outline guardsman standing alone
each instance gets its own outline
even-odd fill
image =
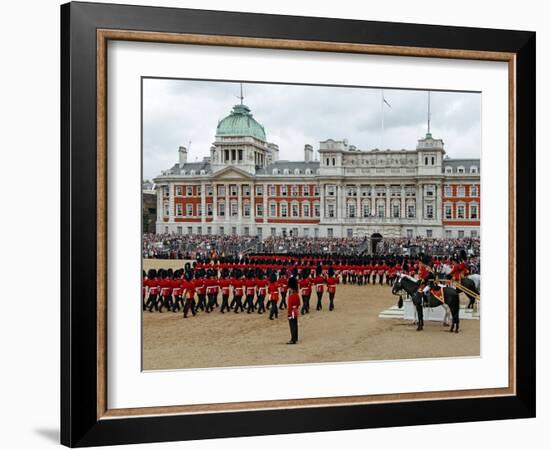
[[[298,340],[298,318],[300,303],[300,298],[298,294],[298,283],[296,278],[293,275],[288,281],[288,287],[290,292],[288,298],[288,318],[291,336],[291,340],[286,343],[289,344],[296,344]]]
[[[269,320],[273,320],[274,317],[278,319],[278,308],[277,304],[279,299],[279,285],[276,275],[273,271],[270,276],[270,282],[268,287],[268,291],[270,308]]]
[[[326,281],[328,288],[327,288],[329,295],[329,311],[332,311],[334,308],[334,302],[336,290],[337,278],[335,277],[334,270],[331,266],[328,271],[328,276]]]

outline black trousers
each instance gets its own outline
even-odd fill
[[[195,300],[194,297],[189,298],[189,296],[185,301],[183,312],[183,317],[186,319],[190,308],[191,309],[192,315],[195,316],[196,314],[195,304]]]
[[[278,312],[277,301],[270,301],[270,310],[269,319],[271,320],[274,318],[272,317],[278,318]]]
[[[244,312],[244,309],[242,301],[242,296],[235,296],[232,303],[234,302],[235,303],[234,310],[237,314],[240,307],[241,312]]]
[[[302,296],[303,305],[301,311],[302,314],[306,314],[309,313],[309,306],[310,296]]]
[[[265,304],[265,295],[257,297],[258,313],[259,314],[260,314],[266,311]]]
[[[206,308],[206,298],[205,294],[201,294],[199,295],[198,296],[198,302],[196,308],[197,311],[200,308],[203,312]]]
[[[317,292],[317,302],[316,309],[317,311],[322,310],[322,302],[323,292]]]
[[[216,295],[213,293],[209,293],[211,294],[207,294],[208,298],[208,302],[206,308],[206,312],[208,313],[213,311],[216,301]]]
[[[145,307],[149,309],[149,312],[152,312],[153,307],[156,307],[157,295],[158,294],[150,294],[146,304]]]
[[[298,340],[298,319],[296,318],[289,318],[289,324],[291,337],[290,341],[296,343]]]
[[[329,293],[329,311],[332,311],[334,308],[334,303],[335,293]]]
[[[174,298],[174,303],[172,308],[172,312],[179,311],[180,311],[181,308],[183,303],[181,295],[176,295]]]
[[[279,307],[279,309],[283,309],[287,308],[286,299],[286,292],[282,292],[281,295],[281,301]]]
[[[162,296],[162,300],[160,301],[159,312],[162,312],[163,307],[165,307],[169,310],[171,309],[172,305],[172,296],[170,295],[164,295],[166,296]]]
[[[229,313],[230,309],[228,301],[229,295],[222,295],[222,299],[221,312],[224,313],[224,311],[226,308]]]
[[[254,297],[253,295],[247,295],[246,297],[245,304],[246,308],[247,306],[247,313],[250,313],[254,311],[255,310],[254,303],[253,301]]]
[[[367,274],[366,276],[365,274],[366,284],[370,284],[370,274]]]

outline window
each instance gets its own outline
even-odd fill
[[[309,185],[305,185],[302,187],[303,195],[304,196],[309,196],[310,194],[310,187]]]
[[[235,185],[231,185],[230,188],[230,195],[233,196],[237,196],[237,186]]]
[[[407,205],[407,218],[412,219],[414,219],[416,215],[416,211],[415,204],[411,204]]]
[[[224,217],[225,215],[225,203],[223,202],[219,204],[218,213],[218,214],[220,217]]]
[[[426,218],[429,219],[433,219],[434,215],[434,208],[432,204],[427,204],[426,207]]]
[[[291,235],[295,237],[298,237],[299,233],[299,232],[298,228],[293,228],[291,231]]]
[[[427,165],[428,165],[428,157],[425,157],[424,164]]]
[[[211,235],[212,233],[212,228],[213,227],[209,226],[207,228],[207,235]]]
[[[471,185],[470,188],[470,197],[478,197],[479,195],[479,193],[477,185]]]
[[[186,215],[189,216],[193,216],[193,205],[191,204],[187,204],[186,207]]]
[[[309,203],[305,202],[303,204],[303,216],[306,217],[310,217],[310,207]]]
[[[333,228],[327,228],[327,237],[331,238],[335,237],[334,236]]]
[[[187,186],[186,190],[186,194],[187,196],[191,196],[193,195],[193,191],[192,186]]]
[[[297,185],[292,185],[291,188],[291,195],[293,196],[297,196],[298,194],[298,190]]]
[[[223,226],[220,226],[219,229],[219,234],[223,236],[225,231]]]
[[[244,197],[245,196],[250,196],[250,186],[248,185],[243,185],[242,187]]]
[[[452,167],[448,166],[446,166],[445,169],[445,174],[452,174]]]
[[[279,174],[279,170],[275,168],[276,169],[273,169],[272,173],[273,175],[277,175]]]
[[[199,185],[197,187],[197,195],[200,196],[202,195],[202,187],[203,186]]]
[[[237,227],[233,226],[232,229],[232,234],[233,236],[237,235]]]
[[[457,173],[462,174],[466,173],[465,172],[465,168],[463,166],[459,166],[457,169]]]
[[[291,208],[291,216],[294,217],[298,217],[299,215],[299,207],[297,203],[292,203]]]
[[[283,174],[288,175],[290,173],[288,168],[286,168],[283,170]]]
[[[202,234],[202,228],[203,227],[199,226],[197,228],[197,234],[200,235]]]
[[[336,188],[335,185],[327,185],[327,195],[330,196],[335,196],[335,192]]]
[[[348,203],[348,217],[353,218],[355,218],[356,214],[356,207],[355,203]]]
[[[334,218],[335,216],[335,205],[333,204],[328,204],[328,211],[327,209],[328,217],[330,218]]]
[[[178,226],[177,229],[177,234],[181,235],[183,232],[183,228],[182,226]]]
[[[280,188],[280,195],[283,196],[287,196],[287,186],[285,185],[281,185]]]
[[[377,208],[377,217],[381,218],[384,217],[385,217],[385,204],[383,203],[378,203]]]
[[[311,175],[312,173],[311,168],[310,170],[309,168],[305,170],[305,174],[307,175]]]
[[[445,237],[448,238],[452,238],[452,230],[445,230]]]
[[[271,217],[275,217],[277,215],[276,210],[276,204],[274,203],[270,203],[269,210],[269,214]]]
[[[319,203],[315,203],[314,207],[314,211],[315,217],[320,217],[320,205]]]
[[[375,186],[375,193],[377,197],[384,197],[386,194],[386,190],[385,186]]]
[[[426,232],[426,236],[429,238],[433,237],[433,233],[431,229],[427,229]]]
[[[363,217],[369,217],[370,215],[370,203],[368,202],[364,202],[362,205]]]
[[[445,185],[444,188],[444,196],[447,197],[452,197],[452,189],[450,185]]]
[[[168,234],[169,232],[169,227],[167,226],[165,226],[165,233]]]
[[[258,238],[261,239],[262,239],[263,233],[263,229],[261,227],[257,227],[256,233]]]
[[[168,197],[169,195],[169,190],[168,186],[164,186],[166,187],[163,187],[163,195],[164,197]]]
[[[433,185],[427,185],[426,184],[425,189],[426,196],[433,197],[435,194],[435,186]]]
[[[457,208],[457,218],[460,219],[464,219],[465,217],[465,206],[463,205],[458,205]]]
[[[182,196],[183,194],[182,186],[176,186],[176,196]]]
[[[245,202],[243,208],[244,217],[250,217],[251,207],[249,202]]]
[[[473,239],[474,238],[478,237],[478,231],[476,230],[472,230],[470,231],[470,235]]]
[[[263,204],[256,204],[256,216],[261,217],[263,216]]]
[[[335,158],[332,158],[332,165],[335,166],[336,165]]]
[[[319,228],[314,228],[314,237],[317,238],[319,237]]]
[[[346,185],[347,196],[355,196],[357,195],[357,191],[356,186],[348,185],[347,187]]]
[[[407,238],[409,238],[409,239],[413,238],[413,230],[411,229],[407,229],[406,232]]]
[[[230,214],[233,218],[234,217],[238,216],[238,206],[237,202],[231,202],[230,207]]]
[[[256,196],[262,196],[263,194],[263,185],[257,185],[255,188],[256,192]]]
[[[353,230],[352,228],[348,228],[347,231],[347,236],[348,238],[352,238],[353,236]]]
[[[303,236],[305,237],[309,237],[309,228],[303,228]]]
[[[183,214],[183,209],[182,204],[178,203],[177,205],[176,203],[176,216],[182,216]]]
[[[249,236],[250,232],[249,234],[249,227],[247,226],[245,227],[244,228],[244,236]]]
[[[212,196],[213,194],[213,190],[212,185],[206,185],[206,195],[208,196]]]
[[[416,186],[414,185],[409,185],[405,187],[405,193],[406,197],[415,197],[416,195]]]
[[[476,204],[470,204],[470,219],[478,219],[478,205]]]
[[[444,209],[445,219],[452,219],[452,205],[448,204],[444,206]]]
[[[280,212],[281,217],[287,217],[288,215],[288,207],[286,203],[281,203],[280,206]]]
[[[458,238],[464,238],[464,230],[459,230],[458,233]]]
[[[192,228],[190,225],[188,228],[188,234],[192,234]]]
[[[392,206],[392,217],[395,218],[399,218],[400,216],[400,207],[399,203],[394,203]]]
[[[319,196],[320,194],[320,189],[319,185],[315,185],[314,190],[314,194],[315,196]]]
[[[212,203],[208,203],[207,206],[207,214],[208,216],[212,216],[213,214],[213,207]]]
[[[435,165],[435,158],[433,155],[431,158],[431,165]]]
[[[273,237],[276,236],[276,228],[272,227],[270,230],[271,237],[272,235]]]
[[[196,173],[194,169],[190,170],[189,174],[192,176],[196,175],[194,174]]]
[[[295,169],[294,170],[294,174],[299,175],[300,174],[300,170],[297,168]]]
[[[217,189],[218,191],[218,196],[225,196],[225,185],[218,185]]]
[[[198,203],[200,204],[197,204],[197,215],[198,217],[202,217],[202,204]]]
[[[457,196],[460,197],[464,197],[465,195],[465,186],[461,185],[457,187]]]
[[[237,150],[238,154],[238,161],[242,161],[243,159],[243,153],[242,149],[239,149]]]
[[[470,173],[474,174],[478,173],[478,169],[477,166],[471,166],[470,169]]]
[[[269,185],[269,196],[273,196],[272,197],[276,195],[276,189],[275,185]]]

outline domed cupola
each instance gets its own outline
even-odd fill
[[[266,134],[263,126],[255,120],[249,108],[243,104],[236,104],[228,116],[219,121],[216,131],[216,136],[222,137],[237,136],[251,136],[263,142],[266,142]]]

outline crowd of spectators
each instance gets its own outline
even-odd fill
[[[148,233],[143,235],[142,254],[144,258],[177,259],[202,259],[214,256],[240,256],[250,253],[281,254],[287,253],[307,255],[334,254],[350,256],[367,254],[371,249],[369,238],[327,238],[270,236],[263,240],[257,237],[230,235],[196,235],[156,234]],[[436,256],[443,256],[466,255],[470,257],[479,257],[480,245],[480,238],[418,238],[384,238],[377,243],[376,253],[388,255],[407,255],[414,256],[421,253]]]

